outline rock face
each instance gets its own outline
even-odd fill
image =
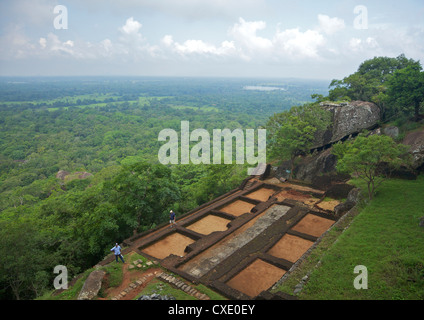
[[[378,106],[371,102],[357,101],[351,101],[353,102],[340,104],[332,103],[321,103],[321,106],[332,113],[332,126],[326,131],[317,132],[315,136],[315,142],[313,148],[318,148],[338,141],[352,134],[356,134],[365,129],[371,129],[377,124],[380,119],[380,110]]]
[[[308,182],[312,182],[315,177],[334,172],[336,171],[336,156],[331,153],[331,148],[325,150],[303,158],[299,160],[295,167],[294,172],[294,176],[296,179]],[[286,161],[274,170],[276,178],[281,178],[288,179],[290,175],[289,171],[291,166],[290,161]]]
[[[84,284],[82,289],[81,290],[77,299],[80,300],[92,300],[98,294],[102,284],[102,280],[105,275],[105,271],[103,270],[97,269],[90,273]]]
[[[59,170],[57,174],[56,173],[56,178],[59,179],[64,180],[66,176],[70,174],[69,172],[63,170]]]
[[[79,172],[71,173],[67,171],[61,170],[59,170],[56,175],[56,178],[61,180],[65,181],[65,179],[69,181],[71,180],[78,179],[86,179],[93,176],[94,175],[88,172]]]
[[[308,157],[304,158],[302,162],[298,165],[294,171],[296,179],[307,181],[312,181],[313,177],[324,174],[332,172],[336,170],[336,165],[337,161],[336,156],[331,153],[331,149],[328,149],[315,155]]]
[[[384,128],[383,131],[384,134],[389,136],[394,139],[398,137],[399,135],[399,128],[395,126],[391,126]]]
[[[424,163],[424,130],[419,130],[421,131],[417,131],[411,132],[405,136],[404,140],[401,142],[404,144],[410,146],[410,148],[409,152],[412,154],[413,158],[413,163],[412,165],[414,169],[418,170],[423,171]]]
[[[360,189],[358,188],[353,188],[349,193],[346,201],[338,205],[334,208],[334,212],[336,216],[340,216],[342,215],[351,209],[358,203],[360,195]]]
[[[332,113],[331,126],[325,131],[320,131],[315,133],[315,141],[312,148],[317,151],[313,154],[302,158],[296,165],[293,173],[295,179],[311,182],[315,177],[336,172],[336,156],[331,153],[331,144],[347,138],[351,135],[355,135],[365,129],[369,130],[376,126],[380,118],[380,110],[378,106],[371,102],[357,101],[353,101],[349,103],[321,103],[321,106]],[[277,178],[283,178],[287,179],[289,176],[290,162],[288,161],[273,170]]]

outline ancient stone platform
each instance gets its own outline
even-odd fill
[[[201,283],[231,299],[254,299],[260,296],[270,296],[268,290],[287,273],[290,269],[337,220],[332,210],[336,203],[321,205],[326,192],[311,188],[305,185],[283,182],[275,178],[266,180],[262,177],[251,176],[237,188],[177,218],[177,226],[172,228],[167,224],[125,240],[124,244],[128,246],[134,251],[150,259],[157,261],[168,270],[195,284]]]

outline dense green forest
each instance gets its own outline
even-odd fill
[[[158,133],[167,127],[180,132],[180,121],[189,121],[191,129],[257,129],[265,124],[270,115],[310,101],[312,93],[328,93],[328,81],[257,79],[142,78],[94,78],[1,78],[0,83],[0,229],[2,263],[0,267],[0,299],[33,299],[52,287],[53,269],[55,265],[65,265],[72,276],[95,264],[107,254],[111,245],[130,236],[135,232],[146,230],[166,220],[170,207],[180,215],[236,186],[246,177],[246,165],[181,165],[165,166],[158,164],[158,151],[163,142],[158,142]]]

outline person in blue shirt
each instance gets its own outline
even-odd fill
[[[109,251],[113,251],[115,255],[116,261],[116,262],[120,262],[118,260],[118,256],[122,261],[124,264],[125,262],[121,253],[121,248],[118,244],[117,242],[116,245]]]
[[[170,212],[170,221],[169,221],[171,229],[176,223],[175,222],[175,216],[176,216],[174,212],[173,211],[172,209]]]

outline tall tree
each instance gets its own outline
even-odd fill
[[[51,265],[55,255],[53,252],[50,256],[45,249],[45,240],[38,230],[37,221],[34,219],[23,215],[13,214],[13,216],[3,217],[0,220],[0,236],[2,240],[0,244],[0,253],[2,257],[0,264],[0,286],[3,287],[0,292],[3,297],[11,293],[16,300],[25,299],[32,299],[36,296],[37,292],[44,289],[51,278],[51,274],[45,272],[47,266]],[[8,215],[4,211],[2,215]]]
[[[415,120],[419,120],[420,110],[424,102],[424,72],[421,71],[421,66],[417,66],[409,66],[403,69],[396,71],[393,76],[388,82],[387,100],[392,107],[408,116],[414,115]]]
[[[293,170],[296,157],[308,152],[311,148],[315,138],[314,134],[318,130],[323,130],[327,128],[330,123],[331,114],[316,104],[304,104],[306,105],[292,107],[291,109],[278,114],[271,117],[266,126],[268,135],[268,145],[270,157],[274,159],[285,160],[290,160],[291,165],[290,178],[293,178]]]
[[[391,168],[397,168],[407,160],[407,147],[401,144],[397,144],[391,137],[383,135],[372,135],[368,136],[360,135],[352,141],[340,142],[333,147],[333,152],[337,157],[337,171],[351,174],[361,179],[367,183],[368,195],[370,200],[372,199],[378,186],[388,177],[379,167],[383,162]]]
[[[330,87],[328,99],[332,101],[343,100],[355,100],[370,101],[376,103],[382,109],[383,119],[393,114],[390,111],[385,109],[385,95],[387,88],[388,82],[398,70],[402,70],[409,66],[415,68],[420,66],[420,62],[407,58],[402,54],[395,58],[385,57],[375,57],[361,63],[356,72],[340,80],[332,80]]]
[[[105,188],[110,189],[111,201],[117,208],[120,213],[124,224],[132,229],[134,233],[138,232],[142,227],[149,228],[154,224],[161,222],[170,206],[180,199],[180,191],[171,174],[171,170],[164,165],[156,164],[150,164],[143,162],[124,167],[121,171],[113,180],[105,183]]]

